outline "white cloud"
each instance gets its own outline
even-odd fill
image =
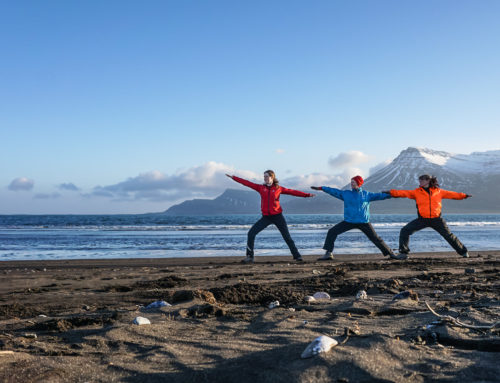
[[[369,156],[359,151],[351,151],[345,152],[339,154],[335,157],[330,157],[328,161],[329,165],[333,168],[346,168],[353,167],[362,163],[369,161]]]
[[[74,191],[78,191],[80,190],[77,186],[72,183],[63,183],[58,186],[58,188],[61,190]]]
[[[388,165],[393,161],[389,159],[389,160],[384,161],[374,166],[369,169],[369,174],[370,176],[374,174]]]
[[[28,191],[33,189],[34,185],[34,181],[25,177],[20,177],[15,179],[9,184],[8,189],[12,191]]]
[[[283,149],[279,148],[274,151],[278,154],[282,154],[286,151]]]
[[[87,197],[92,196],[107,197],[119,200],[175,201],[193,198],[205,198],[212,197],[221,193],[227,188],[237,186],[231,184],[231,180],[225,176],[226,173],[231,174],[235,174],[234,168],[225,164],[212,161],[199,166],[180,171],[176,174],[172,175],[168,175],[158,171],[154,171],[143,173],[119,183],[112,185],[95,187],[91,195],[86,195]],[[258,179],[257,173],[246,171],[238,171],[236,175],[246,178],[253,179]]]

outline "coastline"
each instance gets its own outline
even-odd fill
[[[317,256],[304,256],[306,263],[295,263],[287,256],[257,256],[255,265],[241,265],[241,257],[93,259],[73,260],[0,261],[0,380],[12,382],[38,381],[65,382],[159,381],[322,382],[400,381],[411,382],[440,381],[495,381],[500,373],[497,360],[500,344],[498,329],[480,332],[443,325],[428,331],[423,329],[437,319],[425,306],[425,301],[439,313],[456,317],[469,324],[495,323],[500,317],[499,288],[500,250],[471,252],[471,258],[465,260],[453,252],[412,254],[408,261],[393,261],[376,254],[341,254],[332,262],[316,262]],[[345,328],[358,331],[342,345],[310,359],[302,359],[300,355],[310,341],[322,334],[343,341]],[[320,291],[328,292],[330,300],[307,304],[303,298]],[[392,300],[396,294],[407,289],[416,292],[418,299]],[[142,307],[156,300],[164,300],[173,305],[151,310]],[[137,316],[147,317],[152,325],[136,326],[131,322]],[[358,290],[367,291],[368,300],[355,300]],[[277,299],[280,307],[269,309],[267,305]]]

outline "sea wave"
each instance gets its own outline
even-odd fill
[[[135,232],[149,232],[196,231],[232,231],[249,230],[252,224],[197,224],[195,225],[67,225],[63,226],[59,225],[0,225],[0,230],[7,231],[98,231],[107,232],[114,231],[118,232],[122,231]],[[467,228],[465,227],[488,228],[500,227],[500,221],[448,221],[448,226]],[[329,229],[338,222],[330,223],[293,223],[288,225],[291,230],[322,230]],[[382,229],[402,227],[409,222],[384,222],[372,223],[373,227]]]

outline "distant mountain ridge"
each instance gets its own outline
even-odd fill
[[[392,162],[366,179],[363,189],[376,192],[391,189],[415,189],[418,185],[418,176],[422,174],[431,174],[437,176],[441,188],[473,194],[473,198],[461,201],[444,200],[444,213],[500,213],[500,151],[473,152],[469,155],[455,154],[423,148],[410,147],[401,152]],[[260,197],[254,190],[246,190],[228,189],[215,199],[197,199],[185,201],[168,209],[163,213],[171,215],[206,215],[229,214],[260,214]],[[315,198],[299,198],[283,195],[281,201],[284,211],[289,214],[306,214],[343,213],[343,202],[322,192],[317,192]],[[371,203],[371,212],[376,213],[416,213],[415,201],[407,199],[391,199],[383,201]]]

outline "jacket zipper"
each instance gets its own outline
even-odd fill
[[[271,187],[269,187],[268,190],[268,211],[269,215],[271,215],[271,211],[270,207]]]
[[[431,192],[432,194],[430,187],[429,189],[429,218],[432,218],[432,210],[431,203],[432,201],[431,196]]]

